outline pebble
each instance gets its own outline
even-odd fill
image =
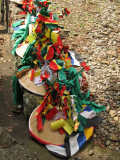
[[[106,109],[107,112],[111,111],[110,110],[110,106],[107,106]]]
[[[94,155],[94,151],[92,150],[89,151],[89,156],[90,156]]]
[[[107,140],[106,145],[106,146],[110,145],[111,141],[109,140]]]
[[[114,117],[114,120],[117,121],[119,120],[119,117]]]
[[[118,140],[117,139],[116,135],[111,133],[110,135],[109,133],[109,139],[114,142]]]
[[[108,121],[104,120],[101,122],[105,124],[105,123]]]
[[[114,149],[118,152],[120,150],[119,147],[117,147]]]
[[[116,113],[116,111],[114,110],[110,110],[109,113],[111,116],[112,117],[114,117]]]

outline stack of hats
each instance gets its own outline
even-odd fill
[[[40,95],[44,95],[44,97],[40,104],[32,113],[29,119],[29,128],[31,135],[41,143],[45,144],[46,148],[53,154],[59,157],[70,157],[76,153],[92,135],[95,126],[99,124],[103,119],[95,114],[102,111],[106,109],[88,100],[90,93],[84,71],[89,71],[89,66],[86,65],[85,61],[82,60],[79,55],[74,52],[69,50],[69,47],[64,45],[60,37],[60,32],[63,27],[59,26],[58,19],[62,18],[70,13],[66,7],[60,14],[54,15],[52,13],[49,9],[50,1],[42,0],[24,0],[23,3],[24,13],[28,13],[27,18],[23,20],[18,21],[12,25],[14,28],[14,32],[11,40],[16,39],[13,49],[12,54],[16,54],[22,58],[21,63],[22,63],[13,79],[13,85],[14,103],[17,105],[21,103],[20,88],[18,85],[18,82],[25,88],[32,92]]]

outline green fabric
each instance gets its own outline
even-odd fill
[[[18,38],[15,43],[13,47],[12,54],[16,54],[16,50],[19,44],[23,42],[27,37],[29,33],[29,27],[31,14],[28,14],[28,18],[27,16],[28,22],[26,26],[25,31],[22,35],[22,37]]]
[[[47,7],[46,9],[45,7],[41,9],[40,14],[46,17],[50,17],[49,13],[48,12]]]
[[[44,57],[47,53],[47,44],[41,51],[41,56]]]
[[[15,41],[13,48],[12,53],[12,54],[16,54],[16,50],[18,46],[21,42],[22,41],[22,37],[21,37],[19,38]]]
[[[96,113],[98,113],[106,109],[104,108],[106,107],[100,106],[90,101],[87,101],[87,99],[88,99],[90,95],[90,91],[88,90],[87,94],[85,96],[81,94],[83,93],[80,92],[80,86],[78,76],[82,76],[82,74],[81,74],[83,70],[81,70],[78,74],[77,71],[75,68],[72,67],[68,69],[68,70],[64,68],[63,68],[58,72],[59,74],[60,79],[56,80],[63,85],[65,85],[68,91],[70,90],[70,95],[75,95],[74,98],[75,102],[74,100],[76,112],[79,112],[77,113],[81,112],[81,111],[83,107],[82,105],[87,105],[93,109]],[[67,77],[65,73],[65,72],[68,72]]]
[[[66,75],[64,71],[64,68],[60,69],[62,70],[59,70],[58,74],[59,72],[59,76],[60,80],[66,80],[66,78],[67,80]]]
[[[79,113],[78,116],[78,122],[79,122],[84,126],[88,125],[87,124],[87,119],[81,115]]]
[[[38,62],[39,68],[41,68],[41,61],[39,59]]]
[[[30,64],[32,57],[33,59],[34,54],[32,54],[34,49],[34,45],[36,41],[35,39],[31,44],[30,42],[30,44],[27,48],[24,54],[23,58],[21,62],[23,63],[21,64]]]
[[[42,116],[42,121],[43,127],[46,119],[45,116]]]
[[[18,72],[23,70],[24,69],[30,68],[30,65],[26,66],[23,66],[17,70]]]
[[[84,131],[84,129],[83,125],[79,125],[77,132],[78,131]]]
[[[13,24],[12,25],[13,28],[20,26],[21,24],[24,20],[19,20],[21,21],[18,21]]]
[[[83,105],[87,105],[93,109],[96,113],[98,113],[105,110],[105,107],[98,105],[93,102],[84,100],[81,100],[81,102]]]
[[[53,19],[57,21],[60,19],[58,17],[56,13],[54,16],[53,14]]]
[[[23,101],[22,93],[21,90],[20,85],[16,76],[13,76],[12,82],[13,92],[13,103],[16,105],[21,105]]]
[[[47,0],[36,0],[35,3],[37,6],[44,7],[38,2],[43,2]],[[48,2],[48,4],[51,4],[51,2]]]
[[[62,68],[64,64],[64,61],[59,59],[56,59],[57,64],[61,66]]]
[[[51,30],[53,30],[59,27],[57,26],[59,25],[55,24],[49,23],[51,24],[45,24],[45,26]]]
[[[13,40],[19,37],[22,37],[23,33],[24,35],[25,29],[26,28],[21,28],[23,29],[19,29],[13,33],[11,41],[12,40]]]

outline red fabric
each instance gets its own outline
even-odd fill
[[[66,86],[62,86],[61,93],[60,91],[60,95],[61,97],[66,89]]]
[[[42,130],[43,128],[42,120],[42,116],[40,115],[38,115],[37,118],[37,128],[38,130]]]
[[[53,19],[47,19],[46,22],[54,24],[55,23],[57,23],[57,21]]]
[[[61,135],[66,133],[66,132],[63,128],[59,128],[60,133]]]
[[[53,61],[52,60],[49,64],[49,67],[54,70],[58,70],[58,68],[57,64]]]
[[[40,33],[41,35],[42,32],[40,26],[38,24],[36,31],[36,33]]]
[[[46,7],[48,7],[48,2],[46,1],[42,2],[39,2],[40,5]]]
[[[67,98],[64,98],[64,102],[65,108],[63,110],[65,117],[66,120],[67,118],[67,114],[66,110],[68,109],[67,104]]]
[[[69,49],[69,46],[64,46],[63,48],[65,53],[67,53]]]
[[[20,15],[25,14],[27,14],[27,11],[24,11],[19,13]]]
[[[49,76],[49,75],[46,70],[45,73],[40,76],[40,77],[42,81],[48,78]]]
[[[50,14],[50,19],[52,19],[52,13],[50,11],[49,16]]]
[[[57,54],[61,54],[61,52],[63,48],[63,46],[61,42],[63,42],[61,41],[60,40],[58,36],[58,41],[60,41],[60,42],[54,43],[52,46],[55,50],[57,53]]]
[[[34,78],[34,73],[35,69],[32,69],[31,71],[31,75],[30,80],[32,81]]]
[[[60,93],[59,84],[60,83],[55,82],[54,85],[54,89]]]
[[[59,18],[63,18],[63,15],[60,15]]]
[[[23,7],[24,10],[27,9],[27,2],[28,4],[27,0],[25,0],[21,3],[23,3],[22,9]]]
[[[45,17],[40,14],[38,15],[38,19],[35,21],[39,22],[40,21],[45,22],[48,18]]]
[[[10,17],[9,27],[11,27],[12,21]]]
[[[28,7],[29,12],[32,14],[32,9],[33,11],[34,5],[33,4],[29,4]]]
[[[81,63],[79,64],[82,65],[86,71],[89,71],[90,67],[86,65],[85,61],[84,61]]]
[[[45,117],[47,120],[51,120],[58,112],[59,111],[55,108],[57,107],[53,107],[47,114]]]
[[[65,8],[65,11],[67,15],[70,14],[70,10],[69,12],[67,8]]]
[[[46,105],[46,101],[44,99],[43,103],[35,110],[39,113],[38,114],[36,117],[36,119],[38,115],[41,114],[42,110],[44,109]]]
[[[53,58],[54,54],[54,50],[50,45],[46,58],[46,60],[51,60]]]

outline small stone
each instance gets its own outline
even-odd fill
[[[111,117],[114,117],[116,113],[116,111],[114,110],[110,110],[109,115],[110,113]]]
[[[120,111],[118,111],[117,114],[120,114]]]
[[[22,109],[22,106],[20,105],[15,106],[18,108],[16,109]]]
[[[113,150],[113,147],[109,146],[108,145],[108,149]]]
[[[111,111],[110,110],[110,106],[107,106],[106,109],[107,112]]]
[[[119,93],[118,91],[117,96],[120,96],[120,92]]]
[[[117,121],[119,120],[119,117],[114,117],[114,120]]]
[[[112,141],[108,140],[107,139],[106,146],[109,146],[111,142]]]
[[[108,136],[108,132],[103,133],[106,135],[104,136]]]
[[[104,126],[104,129],[109,130],[109,126]]]
[[[117,139],[116,135],[111,133],[110,135],[109,133],[109,139],[114,142],[118,140]]]
[[[105,124],[106,122],[106,120],[101,121]]]
[[[89,156],[92,156],[94,153],[94,151],[92,150],[89,151]]]
[[[118,152],[119,151],[119,147],[117,147],[114,149]]]
[[[95,134],[93,134],[93,137],[96,138],[98,136]]]
[[[102,64],[106,64],[109,65],[110,61],[103,60],[102,63]]]

